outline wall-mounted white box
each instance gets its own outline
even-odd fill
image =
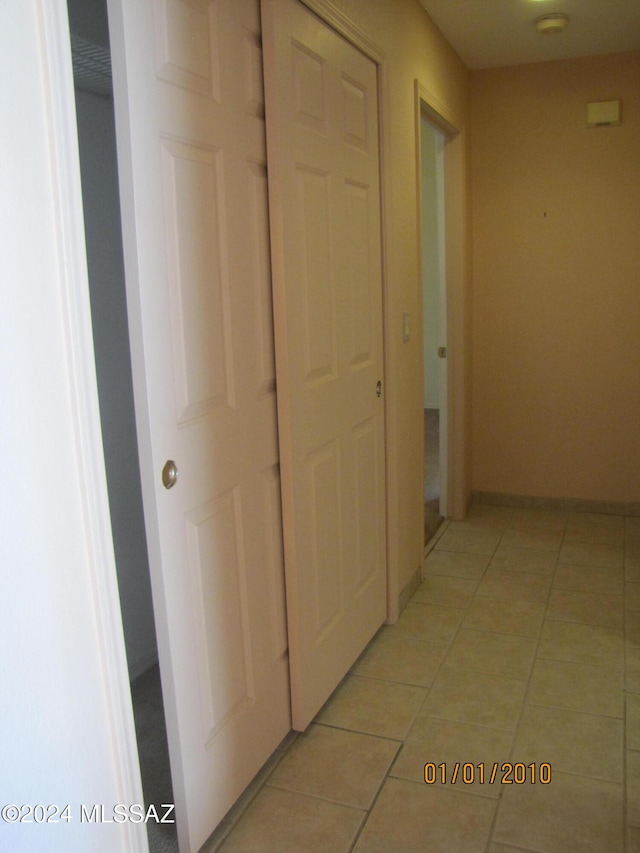
[[[621,125],[621,102],[618,100],[611,101],[593,102],[587,104],[587,127],[608,126]]]

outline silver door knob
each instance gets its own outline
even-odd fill
[[[178,470],[176,464],[173,460],[168,460],[165,464],[162,471],[162,482],[166,489],[169,489],[173,487],[177,481],[178,477]]]

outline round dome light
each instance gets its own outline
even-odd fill
[[[568,27],[569,19],[566,15],[558,13],[559,14],[549,14],[537,19],[535,23],[538,33],[543,34],[549,34],[562,32]]]

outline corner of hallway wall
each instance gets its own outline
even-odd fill
[[[423,509],[422,456],[423,439],[422,370],[422,300],[419,255],[415,80],[419,80],[451,114],[457,116],[465,131],[467,120],[469,72],[433,24],[417,0],[396,0],[392,5],[383,0],[335,0],[334,5],[385,53],[385,89],[383,93],[384,211],[386,234],[386,328],[389,449],[388,481],[390,525],[389,560],[396,573],[398,588],[390,593],[396,599],[423,560]],[[402,313],[409,314],[410,340],[402,341]],[[469,475],[463,471],[461,479],[464,488],[470,488]],[[466,281],[458,302],[463,306],[467,293]]]
[[[640,148],[640,52],[627,53],[472,72],[471,82],[471,144],[473,263],[473,490],[546,497],[635,502],[639,499],[640,467],[637,439],[640,422],[640,342],[637,319],[640,314],[640,162],[637,155]],[[586,128],[588,102],[621,99],[624,117],[621,126]]]

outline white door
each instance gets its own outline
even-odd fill
[[[377,65],[296,0],[262,0],[278,389],[293,725],[303,731],[386,617],[386,561],[382,303]]]
[[[197,851],[290,728],[290,714],[273,351],[259,0],[109,0],[123,229],[140,459],[160,660],[181,851]],[[163,468],[169,459],[176,463],[177,480],[171,488],[163,486]]]

